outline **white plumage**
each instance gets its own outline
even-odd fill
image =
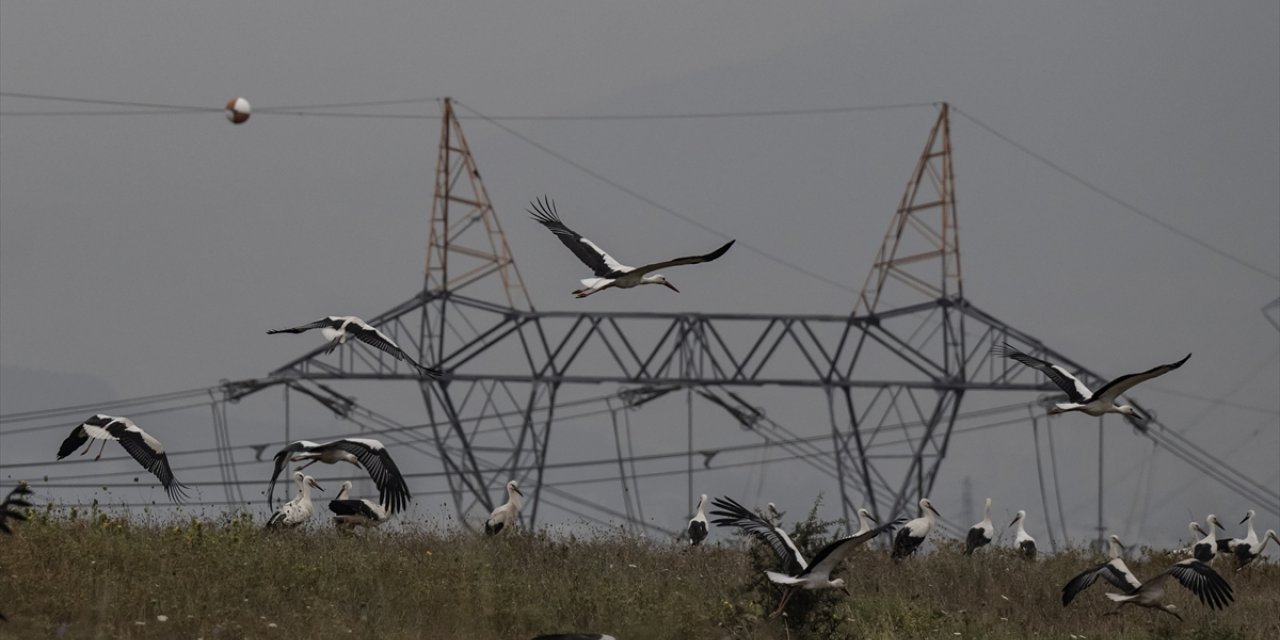
[[[921,517],[910,520],[897,532],[891,554],[892,559],[902,559],[915,552],[923,542],[934,525],[935,519],[939,515],[928,498],[922,498],[919,502]]]
[[[695,515],[690,520],[687,527],[687,534],[692,546],[698,545],[708,536],[708,524],[707,519],[704,513],[704,504],[707,499],[707,494],[701,494]]]
[[[1144,419],[1131,404],[1116,405],[1116,399],[1131,388],[1140,383],[1165,374],[1180,367],[1190,358],[1191,354],[1176,362],[1158,366],[1140,373],[1123,375],[1108,382],[1095,392],[1090,390],[1084,383],[1064,368],[1046,361],[1032,357],[1015,349],[1007,344],[995,346],[992,351],[997,355],[1009,358],[1040,371],[1067,394],[1069,402],[1056,404],[1049,414],[1056,414],[1071,411],[1079,411],[1091,416],[1100,416],[1106,413],[1118,413],[1139,419]],[[1133,422],[1139,428],[1145,430],[1143,422]]]
[[[1135,592],[1142,584],[1131,572],[1122,558],[1124,547],[1119,537],[1115,535],[1109,535],[1109,561],[1094,566],[1073,577],[1062,589],[1062,603],[1065,608],[1078,594],[1089,587],[1100,577],[1120,589],[1126,594]]]
[[[485,534],[495,535],[506,529],[516,527],[519,521],[518,515],[523,503],[523,495],[519,488],[516,480],[511,480],[505,485],[508,496],[508,501],[492,511],[484,526]]]
[[[859,519],[859,528],[853,535],[860,535],[869,531],[870,531],[877,522],[868,509],[860,508],[857,512]]]
[[[379,440],[367,438],[345,438],[324,443],[301,440],[288,444],[275,454],[273,471],[268,492],[268,502],[272,503],[274,487],[278,477],[290,462],[308,461],[299,470],[304,469],[317,462],[328,464],[346,462],[365,469],[380,491],[380,502],[392,515],[408,507],[411,496],[405,479],[387,450]]]
[[[130,456],[160,480],[166,492],[174,502],[181,502],[187,497],[184,490],[186,486],[176,480],[163,446],[157,439],[144,431],[128,418],[101,414],[96,414],[77,426],[61,444],[57,459],[63,459],[92,439],[97,439],[104,442],[95,461],[102,456],[107,441],[118,441]],[[92,447],[90,443],[80,455],[86,455]]]
[[[302,524],[311,518],[314,513],[314,507],[311,496],[311,488],[323,491],[313,478],[298,471],[293,476],[299,490],[298,495],[278,508],[267,521],[266,525],[267,529],[293,528]]]
[[[969,530],[966,539],[966,547],[963,555],[970,555],[978,548],[990,544],[994,538],[994,528],[990,513],[992,504],[992,500],[989,497],[985,499],[984,514],[983,520],[972,526]]]
[[[664,276],[653,272],[666,267],[695,264],[712,261],[720,257],[734,244],[732,240],[709,254],[679,258],[635,267],[623,265],[593,242],[567,227],[559,218],[553,200],[541,199],[532,203],[529,212],[534,219],[545,226],[588,267],[592,270],[596,277],[581,280],[583,287],[573,292],[577,298],[583,298],[611,287],[628,288],[648,284],[659,284],[679,292]]]
[[[1212,609],[1220,609],[1230,605],[1233,600],[1232,587],[1209,566],[1191,558],[1176,563],[1165,571],[1139,584],[1135,589],[1121,593],[1106,592],[1106,598],[1119,603],[1116,609],[1104,615],[1113,615],[1118,613],[1124,605],[1129,604],[1159,610],[1182,620],[1181,616],[1175,612],[1175,605],[1162,603],[1165,592],[1164,583],[1172,576],[1179,584],[1196,594],[1201,602]]]
[[[1192,544],[1192,554],[1197,560],[1211,565],[1216,558],[1219,545],[1215,529],[1223,529],[1215,514],[1209,514],[1206,519],[1207,532],[1200,530],[1202,538]],[[1198,529],[1198,523],[1191,523]]]
[[[405,361],[426,376],[432,378],[438,378],[442,375],[439,370],[421,365],[409,355],[387,335],[357,316],[328,316],[310,323],[290,328],[268,330],[266,334],[289,333],[301,333],[313,329],[320,329],[323,336],[329,341],[325,353],[331,352],[353,337],[392,356],[399,361]]]
[[[1036,553],[1036,544],[1034,538],[1029,535],[1026,531],[1024,525],[1026,514],[1026,510],[1019,510],[1014,519],[1009,526],[1018,525],[1015,540],[1015,545],[1022,554],[1027,558],[1034,558]]]
[[[832,579],[830,575],[850,552],[867,541],[902,524],[901,519],[860,534],[837,539],[819,550],[810,563],[806,563],[803,557],[789,537],[777,526],[727,497],[714,499],[713,506],[719,508],[711,514],[719,517],[712,521],[719,526],[735,526],[765,541],[783,562],[785,572],[765,571],[766,576],[772,582],[790,587],[771,616],[779,615],[797,589],[812,590],[830,588],[839,588],[848,593],[844,578]]]
[[[335,524],[339,529],[346,528],[350,530],[356,526],[373,527],[379,526],[387,521],[391,517],[385,507],[369,499],[350,499],[348,494],[353,485],[352,481],[344,481],[339,492],[335,498],[329,502],[328,508],[335,514],[334,520]]]

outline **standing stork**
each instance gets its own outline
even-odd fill
[[[520,491],[516,480],[511,480],[505,485],[508,496],[508,501],[493,510],[484,524],[485,533],[489,535],[495,535],[508,528],[513,528],[519,523],[518,514],[523,502],[523,493]]]
[[[985,498],[984,515],[983,520],[971,527],[968,532],[966,539],[966,546],[964,551],[964,555],[971,555],[975,549],[990,544],[994,538],[994,528],[990,513],[992,502],[991,498]]]
[[[442,375],[439,370],[421,365],[410,356],[388,336],[373,326],[356,316],[328,316],[325,318],[292,328],[268,330],[266,334],[289,333],[297,334],[314,329],[320,329],[325,339],[329,341],[325,353],[330,353],[352,337],[392,356],[398,361],[405,361],[428,378],[438,379]]]
[[[1233,550],[1237,563],[1237,572],[1242,570],[1260,556],[1265,548],[1269,540],[1274,540],[1280,545],[1280,538],[1275,530],[1268,529],[1264,535],[1260,544],[1256,542],[1250,543],[1246,541],[1237,543]]]
[[[366,527],[379,526],[389,520],[390,515],[383,506],[369,499],[349,499],[349,492],[354,484],[349,480],[343,483],[338,494],[328,505],[329,510],[335,514],[334,521],[336,526],[340,529],[345,528],[351,530],[358,525]]]
[[[857,512],[859,519],[859,528],[853,535],[860,535],[871,530],[875,524],[879,524],[873,516],[866,508],[860,508]]]
[[[766,576],[772,582],[786,586],[787,590],[777,608],[770,617],[778,616],[797,589],[811,590],[831,588],[839,588],[849,595],[844,578],[831,579],[830,574],[851,551],[869,540],[902,524],[902,519],[883,525],[864,533],[840,538],[824,546],[814,557],[811,563],[807,563],[792,541],[778,527],[729,498],[717,498],[712,504],[720,509],[711,513],[720,517],[713,521],[720,526],[735,526],[765,541],[783,562],[785,572],[765,571]]]
[[[1024,556],[1030,559],[1035,557],[1036,551],[1036,544],[1034,538],[1027,533],[1024,527],[1024,523],[1026,515],[1026,510],[1019,510],[1014,519],[1009,526],[1018,525],[1015,540],[1015,545]]]
[[[1252,546],[1256,546],[1259,540],[1253,526],[1253,519],[1256,515],[1254,510],[1250,509],[1246,513],[1244,517],[1239,524],[1247,524],[1247,535],[1243,538],[1231,538],[1217,541],[1219,552],[1228,552],[1234,554],[1236,547],[1241,544],[1246,544]]]
[[[997,355],[1009,358],[1040,371],[1067,394],[1069,402],[1056,404],[1048,413],[1052,415],[1072,411],[1079,411],[1095,417],[1108,413],[1118,413],[1142,420],[1146,420],[1131,404],[1116,405],[1119,396],[1138,384],[1165,374],[1180,367],[1190,358],[1191,354],[1176,362],[1155,367],[1140,373],[1123,375],[1108,382],[1095,392],[1090,390],[1084,383],[1062,367],[1030,356],[1017,350],[1006,343],[994,347],[992,351]],[[1140,430],[1145,430],[1145,426],[1140,426]],[[1133,423],[1137,426],[1142,423]]]
[[[1119,537],[1113,534],[1109,536],[1109,561],[1094,566],[1073,577],[1062,589],[1062,603],[1065,608],[1080,592],[1093,584],[1098,577],[1102,578],[1127,594],[1133,593],[1143,585],[1128,568],[1122,557],[1125,548]]]
[[[923,542],[933,526],[936,518],[940,516],[928,498],[923,498],[918,502],[922,515],[909,521],[897,532],[891,554],[892,559],[899,560],[913,554]]]
[[[1215,514],[1210,514],[1206,517],[1207,533],[1201,530],[1202,539],[1195,542],[1192,547],[1192,554],[1194,558],[1204,563],[1212,565],[1217,556],[1218,542],[1215,529],[1223,529]],[[1198,529],[1198,523],[1191,523]]]
[[[596,277],[581,280],[583,287],[573,292],[576,298],[583,298],[611,287],[628,288],[648,284],[660,284],[675,291],[680,292],[664,276],[653,272],[668,267],[696,264],[712,261],[722,256],[735,243],[734,239],[709,254],[680,258],[633,267],[623,265],[591,241],[566,226],[559,217],[553,201],[544,198],[531,203],[530,213],[536,221],[544,225],[584,263],[592,270]]]
[[[274,487],[278,477],[289,462],[309,461],[298,469],[302,470],[317,462],[332,464],[346,462],[365,469],[380,491],[380,504],[384,505],[390,515],[396,513],[407,507],[411,497],[406,481],[387,450],[379,440],[365,438],[347,438],[324,443],[319,443],[303,440],[292,442],[274,455],[274,468],[268,492],[268,503],[272,504]]]
[[[1109,592],[1105,594],[1108,599],[1119,603],[1116,609],[1104,615],[1116,615],[1127,604],[1155,609],[1172,615],[1181,621],[1182,617],[1175,610],[1175,605],[1162,603],[1165,593],[1164,582],[1171,576],[1184,587],[1196,594],[1201,602],[1212,609],[1223,609],[1233,601],[1232,587],[1209,566],[1193,558],[1189,558],[1173,564],[1170,568],[1140,584],[1134,590],[1121,594]]]
[[[314,515],[314,507],[311,496],[311,488],[324,491],[311,476],[305,475],[300,471],[296,471],[293,476],[299,491],[295,498],[279,507],[266,522],[266,529],[295,528],[308,520]]]
[[[186,486],[176,480],[162,444],[140,428],[129,418],[96,414],[77,426],[61,444],[56,459],[62,460],[92,439],[102,440],[102,446],[95,460],[101,459],[107,442],[115,439],[139,463],[160,480],[165,491],[174,502],[181,503],[187,496],[184,490]],[[86,455],[92,447],[91,442],[80,455]]]
[[[687,531],[691,546],[697,546],[708,536],[708,522],[703,509],[707,498],[707,494],[701,494],[695,514],[688,524]]]

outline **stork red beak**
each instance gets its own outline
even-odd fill
[[[678,293],[679,291],[676,287],[669,283],[664,281],[665,282],[662,282],[663,285]]]
[[[310,485],[319,491],[325,491],[313,480],[309,482]]]

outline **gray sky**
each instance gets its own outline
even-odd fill
[[[947,102],[1117,198],[1269,274],[1265,275],[1198,246],[1054,171],[961,116],[952,121],[966,296],[978,306],[1105,374],[1119,375],[1195,353],[1189,365],[1135,394],[1168,424],[1272,489],[1280,491],[1280,335],[1259,311],[1280,288],[1280,7],[1276,3],[938,2],[803,3],[647,2],[384,3],[377,8],[285,2],[132,3],[124,8],[84,2],[0,3],[0,91],[213,107],[239,95],[262,107],[450,96],[489,116],[725,112]],[[371,316],[409,297],[421,284],[439,122],[259,115],[240,128],[210,114],[0,118],[0,412],[75,405],[198,387],[266,373],[319,341],[262,334],[264,330],[334,313]],[[642,121],[511,121],[508,126],[642,195],[783,259],[860,288],[935,115],[931,106],[833,115]],[[854,296],[738,248],[718,264],[670,271],[682,294],[652,287],[574,300],[568,293],[585,270],[522,211],[530,198],[549,193],[567,222],[625,261],[709,251],[720,240],[547,155],[481,120],[463,125],[532,297],[539,308],[848,312]],[[1025,424],[956,439],[934,498],[943,513],[967,525],[977,507],[959,504],[961,479],[971,477],[975,497],[994,496],[998,513],[1040,509]],[[1169,494],[1194,474],[1167,454],[1156,454],[1152,510],[1137,529],[1148,542],[1169,543],[1210,510],[1233,522],[1249,506],[1210,482]],[[1066,460],[1088,460],[1064,469],[1064,500],[1079,536],[1093,525],[1094,420],[1072,415],[1054,422]],[[773,467],[762,494],[800,514],[818,491],[835,492],[824,479]],[[174,450],[213,446],[207,409],[180,420],[143,422]],[[278,432],[278,407],[265,403],[233,409],[233,441],[253,443]],[[566,424],[559,459],[612,454],[605,423]],[[1,436],[0,465],[52,453],[63,431]],[[677,524],[687,513],[682,481],[647,485],[647,516]],[[668,451],[682,400],[641,420],[640,451]],[[777,395],[770,407],[804,435],[828,429],[822,408]],[[706,409],[698,447],[743,441],[744,436]],[[1150,447],[1114,422],[1117,460],[1144,458]],[[1122,485],[1109,494],[1108,520],[1121,527],[1136,493]],[[3,112],[101,108],[3,97]],[[387,406],[407,420],[422,420],[417,393],[388,393]],[[706,478],[706,492],[742,495],[745,472]],[[377,112],[435,115],[431,102]],[[317,412],[317,433],[343,428]]]

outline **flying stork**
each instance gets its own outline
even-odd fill
[[[708,536],[708,522],[704,512],[704,505],[707,499],[707,494],[701,494],[695,514],[688,524],[687,531],[691,546],[697,546]]]
[[[268,330],[266,334],[289,333],[297,334],[313,329],[321,329],[322,334],[329,343],[324,353],[329,353],[353,337],[390,355],[399,361],[405,361],[427,377],[437,379],[442,375],[438,369],[427,367],[418,363],[388,336],[373,326],[356,316],[330,316],[307,324],[290,328]]]
[[[329,510],[335,514],[334,521],[336,526],[340,529],[352,530],[355,526],[360,525],[367,528],[379,526],[389,520],[390,515],[383,506],[369,499],[349,499],[349,492],[354,484],[349,480],[343,483],[338,494],[328,505]]]
[[[303,470],[316,462],[331,464],[347,462],[366,470],[380,491],[380,504],[384,505],[390,515],[396,513],[407,507],[411,497],[406,481],[387,450],[379,440],[365,438],[346,438],[324,443],[319,443],[303,440],[292,442],[274,455],[274,468],[268,493],[268,503],[272,504],[274,487],[278,477],[289,462],[310,461],[298,468]]]
[[[1233,552],[1235,556],[1237,564],[1237,572],[1242,570],[1260,556],[1265,548],[1269,540],[1276,540],[1280,545],[1280,537],[1277,537],[1277,532],[1272,529],[1268,529],[1264,535],[1260,543],[1256,542],[1240,541],[1234,547]]]
[[[696,264],[712,261],[722,256],[735,243],[734,239],[709,254],[685,257],[633,267],[623,265],[590,240],[570,229],[559,218],[554,202],[544,198],[532,202],[529,212],[536,221],[544,225],[584,263],[591,269],[596,277],[581,280],[583,287],[573,292],[576,298],[583,298],[611,287],[628,288],[648,284],[660,284],[679,292],[663,275],[652,272],[669,267]]]
[[[1135,588],[1122,594],[1110,592],[1106,593],[1107,598],[1118,603],[1116,609],[1104,615],[1118,614],[1125,604],[1130,604],[1155,609],[1172,615],[1181,621],[1182,617],[1175,610],[1175,605],[1161,603],[1165,594],[1164,582],[1171,576],[1180,584],[1195,594],[1201,602],[1212,609],[1223,609],[1233,601],[1232,587],[1209,566],[1193,558],[1189,558],[1178,562],[1163,572],[1141,583]]]
[[[1024,556],[1030,559],[1035,557],[1036,551],[1036,544],[1034,538],[1027,534],[1024,525],[1026,514],[1026,510],[1019,510],[1014,519],[1009,526],[1018,525],[1015,540],[1015,545]]]
[[[769,581],[788,587],[786,593],[770,617],[778,616],[797,589],[812,590],[830,588],[838,588],[849,594],[843,578],[831,579],[830,574],[851,551],[869,540],[902,524],[902,518],[860,534],[840,538],[826,545],[814,557],[811,563],[807,563],[792,541],[782,530],[730,498],[722,497],[714,500],[712,504],[721,510],[711,512],[719,517],[712,522],[720,526],[735,526],[765,541],[782,560],[785,572],[765,571]]]
[[[1098,577],[1102,578],[1127,594],[1131,594],[1141,587],[1142,583],[1129,570],[1122,557],[1125,548],[1119,537],[1113,534],[1109,536],[1109,561],[1094,566],[1073,577],[1062,589],[1062,603],[1065,608],[1080,592],[1093,584]]]
[[[32,493],[31,489],[23,482],[10,491],[4,500],[0,504],[0,533],[13,534],[5,520],[23,521],[27,520],[26,514],[13,509],[26,508],[33,506],[23,498]],[[0,611],[0,621],[8,621],[7,617]]]
[[[1180,367],[1190,358],[1191,354],[1176,362],[1158,366],[1140,373],[1123,375],[1108,382],[1094,393],[1084,383],[1062,367],[1030,356],[1006,344],[994,346],[992,351],[997,355],[1009,358],[1040,371],[1067,394],[1069,402],[1057,403],[1048,413],[1052,415],[1072,411],[1079,411],[1095,417],[1108,413],[1118,413],[1142,420],[1146,419],[1130,404],[1117,405],[1116,401],[1119,396],[1138,384],[1165,374]],[[1135,426],[1144,431],[1146,426],[1140,422],[1132,422]]]
[[[314,507],[311,496],[311,488],[324,491],[311,476],[305,475],[299,470],[292,475],[298,487],[299,493],[295,498],[282,505],[271,515],[266,524],[267,529],[295,528],[308,520],[314,515]]]
[[[513,528],[519,523],[518,514],[523,502],[523,494],[520,490],[516,480],[511,480],[505,485],[508,496],[508,501],[493,510],[484,524],[485,533],[489,535],[495,535],[508,528]]]
[[[991,498],[985,498],[984,515],[984,519],[971,527],[968,532],[966,539],[966,546],[964,551],[964,555],[971,555],[975,549],[990,544],[994,538],[994,528],[990,513],[992,502]]]
[[[923,498],[918,502],[922,515],[909,521],[897,532],[891,554],[892,559],[899,560],[913,554],[923,542],[933,526],[936,518],[940,516],[928,498]]]
[[[77,426],[61,444],[57,459],[63,459],[92,439],[102,440],[102,447],[94,460],[100,459],[103,454],[107,441],[115,440],[139,463],[160,480],[165,491],[174,502],[181,503],[187,496],[184,490],[186,486],[176,480],[162,444],[156,439],[142,430],[129,418],[96,414]],[[86,455],[92,447],[91,442],[80,455]]]

